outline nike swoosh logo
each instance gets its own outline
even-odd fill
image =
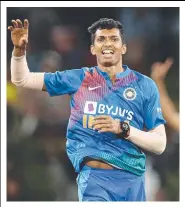
[[[103,86],[90,87],[89,85],[88,90],[90,91],[94,90],[101,87]]]

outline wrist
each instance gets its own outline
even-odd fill
[[[151,77],[156,83],[160,83],[164,81],[165,77],[152,77],[151,75]]]
[[[126,121],[120,121],[120,134],[119,132],[118,137],[124,138],[125,139],[129,139],[130,133],[130,126],[128,122]]]
[[[24,56],[26,52],[26,48],[22,48],[14,46],[13,53],[12,52],[13,56],[18,57]]]

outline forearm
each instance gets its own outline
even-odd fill
[[[16,86],[21,87],[33,89],[42,90],[44,83],[44,73],[31,73],[29,70],[28,65],[27,67],[26,55],[24,54],[19,50],[14,49],[13,54],[11,60],[11,80]],[[22,53],[22,57],[21,55]]]
[[[179,115],[173,102],[170,98],[166,89],[165,84],[163,80],[155,80],[156,83],[158,87],[160,94],[160,99],[162,110],[164,117],[166,120],[168,125],[177,131],[179,131]]]
[[[163,80],[155,80],[156,83],[160,93],[161,106],[162,104],[163,110],[167,111],[165,110],[166,106],[166,102],[168,104],[171,109],[171,110],[175,111],[175,107],[172,100],[171,100],[167,91],[166,88],[165,84]]]
[[[129,142],[130,141],[141,148],[145,149],[144,150],[152,152],[156,154],[161,154],[165,150],[166,144],[166,136],[164,126],[160,126],[158,130],[156,131],[145,132],[137,129],[131,126],[130,127],[130,134],[128,138]]]

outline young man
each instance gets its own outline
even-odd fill
[[[79,201],[146,201],[144,184],[145,162],[145,154],[141,151],[143,149],[160,155],[165,149],[166,145],[166,137],[164,125],[165,121],[162,115],[158,90],[154,82],[149,78],[131,69],[122,63],[122,57],[126,52],[126,47],[122,25],[116,20],[103,18],[96,22],[88,29],[92,36],[91,54],[97,56],[97,66],[89,68],[76,69],[53,73],[30,73],[27,65],[25,52],[28,41],[28,20],[24,20],[24,26],[20,20],[12,20],[13,26],[7,27],[11,32],[12,40],[14,47],[11,63],[12,82],[17,86],[46,91],[52,96],[67,94],[71,95],[71,113],[67,130],[67,141],[66,143],[67,153],[75,169],[79,174],[77,178]],[[142,130],[145,126],[148,130],[148,132]]]

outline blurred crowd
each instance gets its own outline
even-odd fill
[[[30,23],[29,32],[29,43],[27,49],[27,58],[30,71],[35,72],[52,72],[84,67],[96,65],[96,59],[90,53],[89,48],[91,43],[87,28],[94,22],[103,17],[113,18],[119,20],[124,26],[128,51],[123,60],[124,64],[128,64],[129,67],[148,76],[151,76],[151,69],[154,64],[159,61],[164,61],[169,57],[173,57],[173,63],[165,80],[165,84],[175,107],[178,112],[179,108],[179,8],[82,8],[9,8],[7,10],[7,26],[11,24],[12,19],[28,19]],[[65,148],[66,138],[66,130],[70,113],[70,107],[69,105],[70,97],[66,95],[51,98],[47,93],[24,89],[17,88],[11,83],[10,62],[13,47],[9,30],[7,36],[7,201],[78,201],[77,195],[76,174],[66,154]],[[165,151],[162,155],[156,155],[146,152],[147,158],[146,186],[147,200],[152,201],[179,201],[179,131],[167,124],[166,126],[167,136],[167,147]]]

